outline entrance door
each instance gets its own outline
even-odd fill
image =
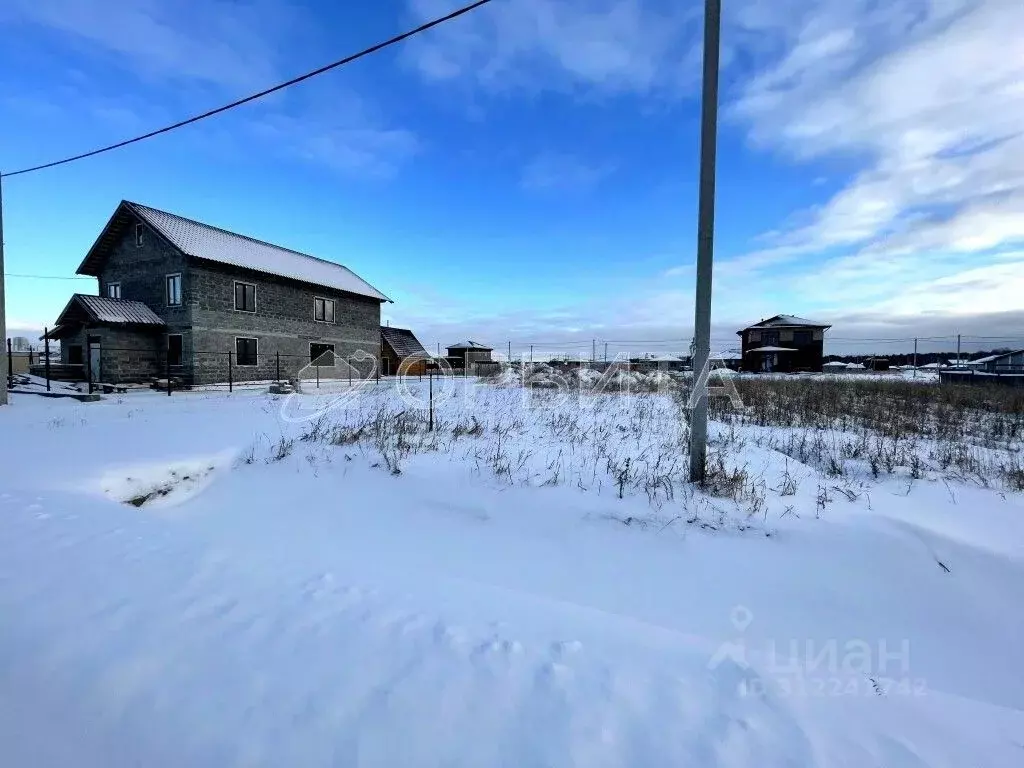
[[[89,366],[89,376],[91,381],[98,382],[102,381],[102,376],[101,363],[102,359],[101,350],[101,338],[98,336],[88,336]]]

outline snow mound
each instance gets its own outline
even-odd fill
[[[183,460],[168,464],[163,463],[145,464],[108,469],[99,479],[99,489],[102,494],[113,500],[133,506],[150,508],[175,506],[195,497],[212,483],[217,472],[229,463],[227,456],[217,456]]]

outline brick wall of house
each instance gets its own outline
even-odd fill
[[[194,375],[196,383],[227,381],[227,352],[234,352],[236,337],[249,337],[258,339],[258,364],[252,367],[235,365],[232,378],[237,381],[273,379],[277,377],[277,362],[279,353],[282,379],[296,376],[309,365],[311,344],[333,344],[337,359],[334,367],[320,367],[320,378],[347,377],[349,372],[345,359],[362,352],[375,359],[380,356],[380,302],[246,270],[200,261],[191,266],[192,342],[196,351],[194,358]],[[235,310],[234,294],[236,280],[256,284],[256,313]],[[335,300],[335,322],[327,323],[314,321],[314,301],[316,297]],[[371,371],[373,363],[368,360],[352,365],[364,372]],[[310,369],[302,374],[311,378],[316,374]]]
[[[142,301],[167,323],[170,332],[175,333],[188,329],[190,322],[191,277],[188,260],[148,227],[144,230],[142,247],[136,247],[134,226],[125,227],[125,233],[113,248],[99,278],[99,294],[106,297],[108,284],[114,282],[121,283],[121,299]],[[182,274],[182,305],[172,307],[167,304],[166,276],[175,273]]]

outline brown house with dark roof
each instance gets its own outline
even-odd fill
[[[776,315],[737,332],[742,338],[742,370],[756,372],[792,372],[805,371],[822,372],[824,333],[832,326],[790,315]]]

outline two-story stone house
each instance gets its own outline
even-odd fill
[[[832,326],[790,315],[776,315],[737,332],[742,338],[742,370],[760,372],[821,371],[823,362],[824,334]]]
[[[98,296],[74,295],[48,336],[61,341],[62,363],[83,366],[84,373],[95,381],[116,382],[144,381],[167,373],[190,383],[266,380],[290,377],[315,361],[321,376],[346,376],[348,359],[379,359],[381,303],[391,300],[346,267],[126,200],[121,202],[76,272],[98,279]]]

